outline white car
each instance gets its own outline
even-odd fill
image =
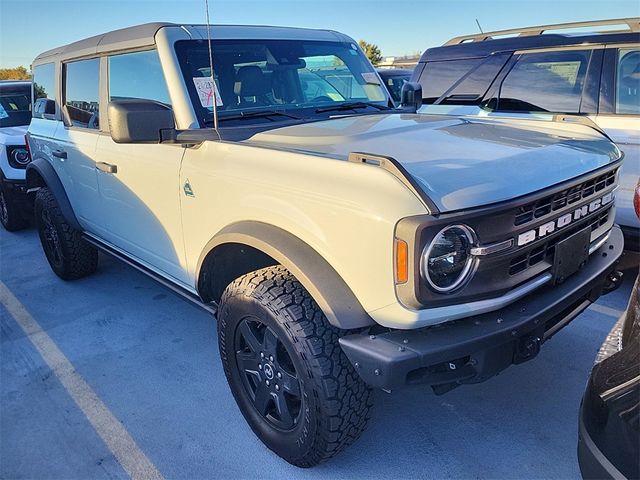
[[[420,86],[405,86],[405,108],[393,108],[383,82],[352,38],[334,31],[258,26],[213,26],[210,52],[206,25],[147,24],[101,35],[40,54],[33,62],[36,100],[28,137],[33,159],[27,170],[27,188],[37,190],[34,216],[46,258],[60,279],[75,280],[97,271],[99,250],[114,255],[216,314],[221,361],[233,395],[252,430],[271,449],[294,465],[308,467],[331,457],[356,440],[366,426],[372,405],[371,386],[388,391],[422,381],[442,393],[464,384],[484,381],[512,364],[534,359],[543,343],[601,295],[619,284],[614,266],[623,249],[622,233],[613,223],[620,151],[609,139],[588,127],[560,122],[442,117],[415,114],[421,98]],[[564,168],[549,168],[561,157]]]
[[[632,200],[635,186],[640,176],[640,17],[531,27],[454,37],[443,46],[426,49],[417,66],[412,80],[422,84],[424,100],[420,113],[439,115],[474,115],[485,117],[538,118],[552,120],[554,116],[567,114],[591,120],[593,127],[603,130],[624,152],[624,164],[619,173],[616,220],[625,234],[625,249],[640,250],[640,222],[633,211]]]
[[[25,136],[31,117],[31,81],[0,81],[0,221],[5,229],[12,231],[19,230],[27,225],[32,202],[26,193],[25,184],[26,168],[30,161],[30,156],[25,141]]]

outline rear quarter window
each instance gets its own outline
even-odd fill
[[[33,70],[33,117],[40,118],[55,119],[57,98],[55,86],[55,67],[54,63],[48,63],[35,66]]]
[[[525,53],[518,60],[502,82],[496,99],[492,100],[496,110],[518,112],[550,112],[579,113],[586,74],[591,56],[591,50],[572,50],[562,52]]]

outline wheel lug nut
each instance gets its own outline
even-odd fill
[[[273,362],[274,359],[273,356],[270,356],[269,359],[270,362]]]
[[[262,370],[262,364],[259,364],[258,368],[261,370]]]
[[[282,378],[282,374],[279,372],[277,372],[277,378],[280,379]]]
[[[261,358],[264,358],[265,356],[263,352],[260,353]]]
[[[279,391],[279,385],[277,384],[275,384],[275,390],[278,391]]]
[[[266,385],[269,386],[270,384],[269,380],[266,380]]]

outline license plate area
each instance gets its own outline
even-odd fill
[[[552,270],[553,280],[555,284],[559,284],[563,282],[570,276],[579,270],[588,261],[590,244],[591,228],[587,227],[558,242],[555,247],[554,260]]]

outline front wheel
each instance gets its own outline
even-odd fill
[[[310,467],[333,456],[355,441],[365,429],[372,405],[371,392],[355,371],[338,344],[340,331],[331,325],[306,290],[283,266],[274,266],[250,273],[239,278],[227,287],[221,300],[218,315],[219,346],[224,368],[231,390],[242,413],[252,429],[265,445],[291,464],[301,467]]]
[[[12,193],[4,187],[4,185],[0,181],[0,222],[7,231],[17,231],[27,227],[27,222],[18,204],[15,200]]]

